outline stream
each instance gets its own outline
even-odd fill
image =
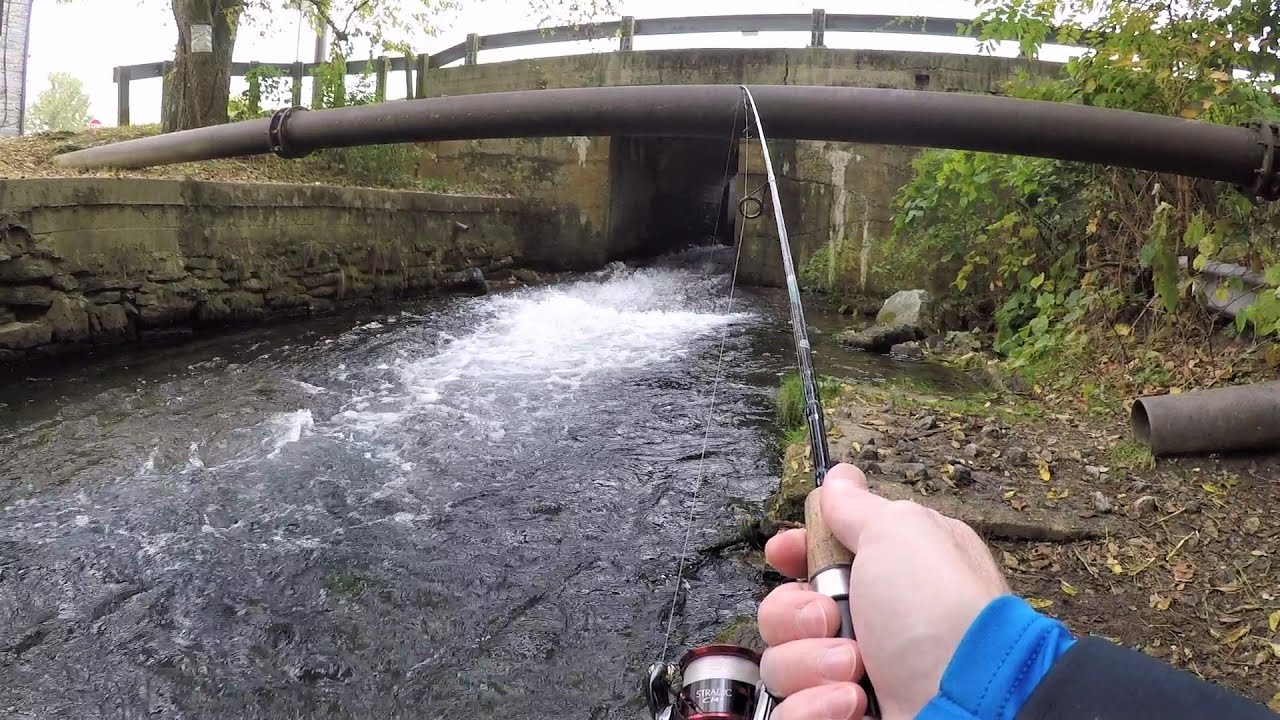
[[[732,309],[726,308],[731,248],[703,249],[663,257],[646,267],[601,271],[550,286],[506,290],[479,298],[439,299],[226,335],[171,348],[114,354],[77,369],[6,378],[0,391],[0,714],[7,718],[425,718],[429,717],[636,718],[644,716],[639,678],[661,652],[686,523],[693,519],[693,550],[736,532],[737,517],[751,513],[777,484],[772,398],[779,374],[794,365],[783,292],[739,287]],[[710,638],[735,616],[753,613],[763,591],[760,571],[732,553],[695,564],[680,595],[668,659]],[[862,378],[916,372],[912,367],[836,350],[827,333],[846,321],[809,307],[819,372]],[[711,387],[717,387],[704,467],[700,467]]]

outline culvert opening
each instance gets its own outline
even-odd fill
[[[735,239],[737,191],[735,185],[738,163],[738,144],[733,141],[696,138],[638,137],[614,137],[611,143],[609,237],[611,256],[623,258],[651,257],[692,245],[732,245]]]
[[[1133,405],[1131,417],[1131,428],[1137,440],[1144,444],[1150,445],[1150,424],[1147,411],[1141,399],[1138,399]]]

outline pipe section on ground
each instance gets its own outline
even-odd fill
[[[975,150],[1113,165],[1228,182],[1265,197],[1280,197],[1280,174],[1277,170],[1274,127],[1233,127],[1137,112],[973,94],[867,88],[753,85],[766,128],[777,138],[885,144]],[[725,138],[742,103],[739,85],[606,87],[493,93],[404,101],[318,111],[292,111],[270,118],[161,135],[72,152],[55,158],[55,165],[71,168],[132,168],[272,152],[295,157],[320,148],[425,141],[566,136],[656,136]]]
[[[1141,397],[1134,402],[1131,415],[1132,429],[1136,439],[1149,445],[1154,455],[1173,455],[1271,449],[1280,448],[1280,381],[1228,387],[1182,394]]]

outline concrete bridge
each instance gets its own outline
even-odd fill
[[[673,244],[716,233],[716,210],[724,198],[736,203],[741,177],[749,190],[764,184],[757,144],[731,142],[732,129],[726,126],[724,142],[671,138],[589,137],[429,142],[422,174],[459,180],[495,179],[525,195],[578,209],[582,237],[547,238],[580,256],[585,245],[598,260],[658,252]],[[418,87],[422,97],[434,97],[505,91],[625,85],[741,83],[846,86],[997,94],[1020,70],[1046,74],[1057,72],[1057,64],[977,55],[847,50],[812,47],[801,49],[714,49],[617,52],[435,68]],[[919,149],[891,146],[785,140],[771,142],[797,263],[803,263],[828,242],[845,266],[859,267],[856,283],[861,289],[878,291],[913,279],[887,277],[877,269],[882,242],[891,230],[891,197],[910,178],[910,164]],[[720,239],[726,242],[744,232],[741,279],[754,284],[779,285],[783,279],[768,208],[758,220],[744,220],[731,211],[720,218]]]

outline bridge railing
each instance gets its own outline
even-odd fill
[[[819,8],[808,14],[754,14],[640,19],[628,16],[612,21],[483,35],[469,34],[465,41],[435,53],[346,61],[346,75],[375,75],[375,100],[385,102],[389,72],[405,73],[406,98],[425,98],[427,77],[431,69],[443,68],[459,61],[466,65],[478,64],[480,51],[524,47],[544,44],[617,38],[619,52],[632,51],[635,36],[662,36],[686,34],[784,32],[810,32],[809,47],[825,47],[826,33],[873,33],[976,37],[967,19],[856,14],[829,14]],[[315,75],[326,63],[281,63],[237,62],[232,65],[232,77],[248,77],[252,88],[261,82],[255,70],[268,70],[291,78],[292,105],[302,105],[303,78]],[[115,67],[114,74],[118,95],[118,124],[125,127],[130,121],[130,83],[137,80],[164,77],[172,68],[172,61]],[[166,101],[161,95],[162,112]]]

